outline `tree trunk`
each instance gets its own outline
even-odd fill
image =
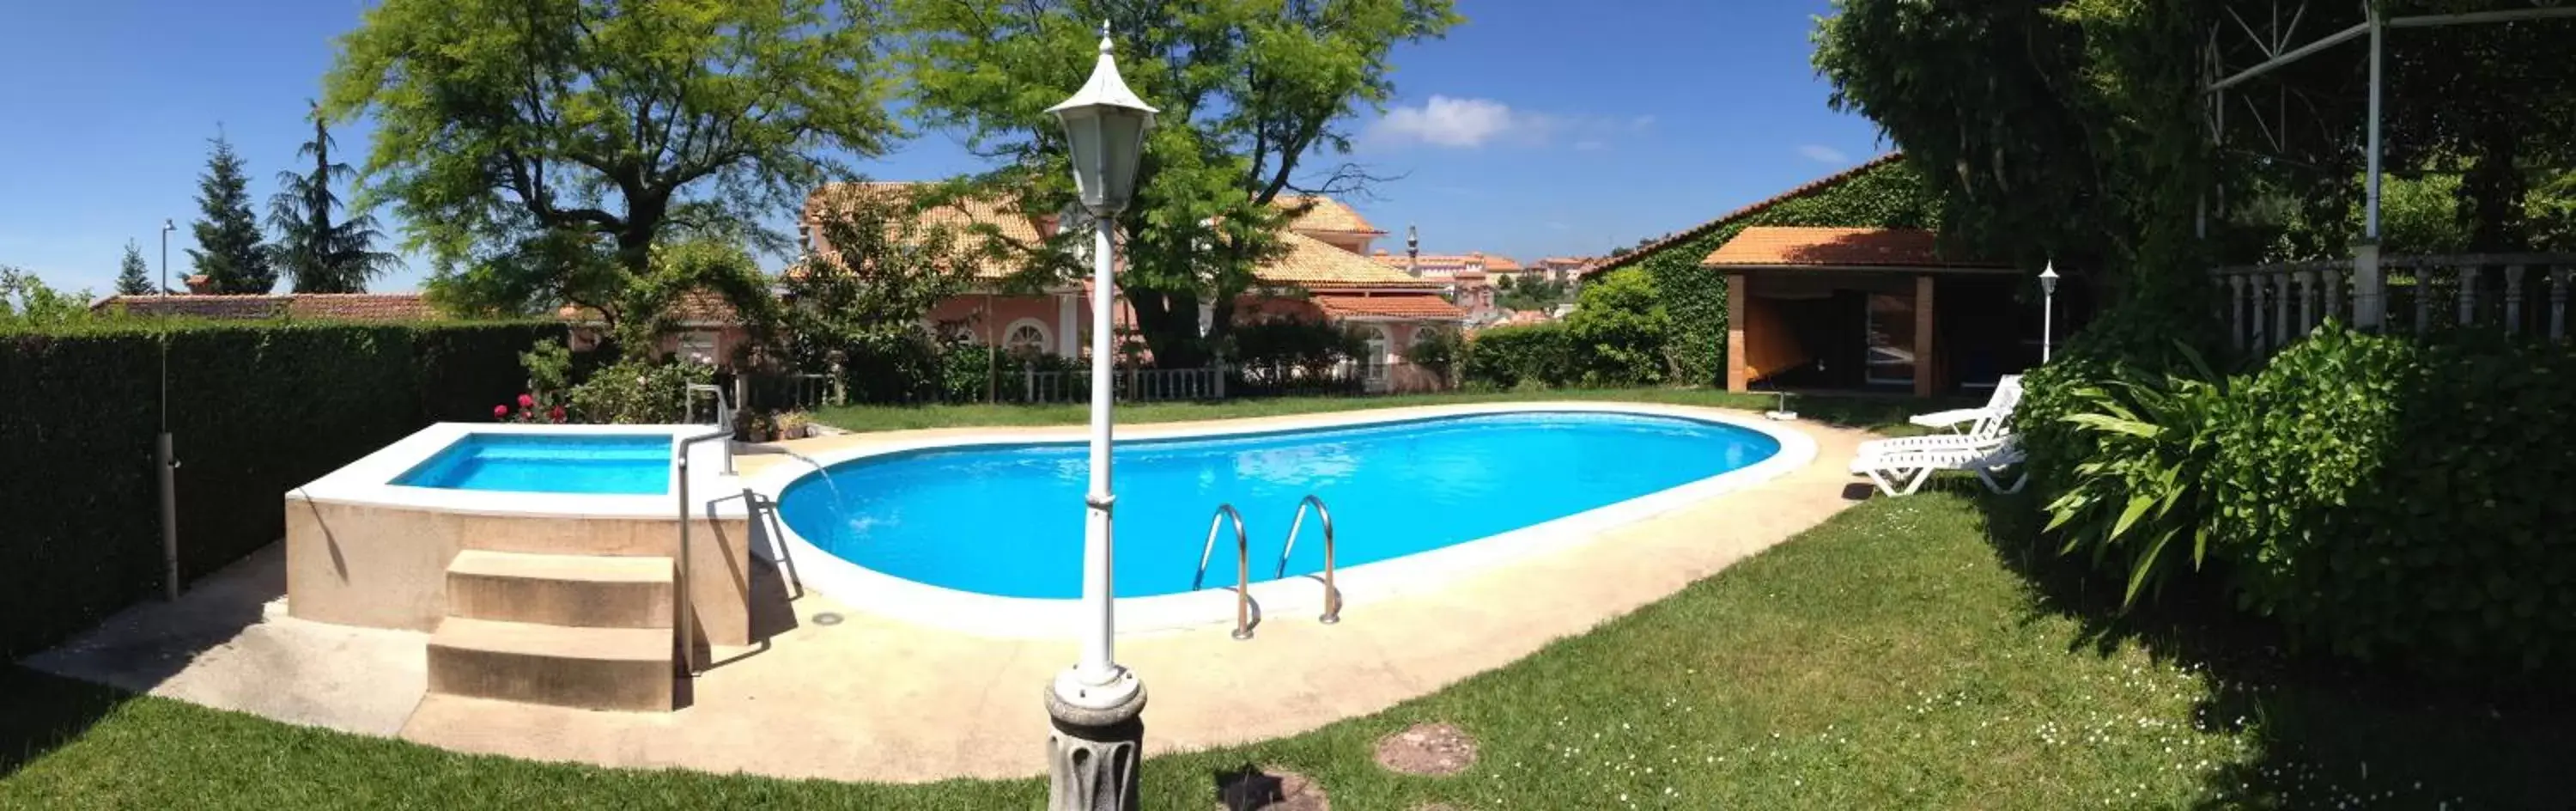
[[[2514,252],[2523,248],[2523,178],[2516,165],[2521,140],[2512,120],[2500,115],[2490,115],[2479,125],[2477,158],[2463,177],[2460,194],[2467,198],[2462,214],[2470,219],[2469,233],[2472,251],[2484,253]]]

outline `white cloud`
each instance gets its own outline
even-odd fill
[[[1498,100],[1434,95],[1418,106],[1396,106],[1366,128],[1361,139],[1376,145],[1397,146],[1418,144],[1432,147],[1474,149],[1490,145],[1543,146],[1569,138],[1573,149],[1587,151],[1607,148],[1615,136],[1646,131],[1656,123],[1653,114],[1629,117],[1577,114],[1557,114],[1516,109]]]
[[[1525,114],[1517,114],[1504,103],[1486,99],[1463,99],[1434,95],[1420,107],[1398,107],[1391,110],[1370,128],[1370,134],[1379,139],[1401,143],[1412,141],[1434,146],[1460,148],[1477,148],[1516,128],[1528,129],[1535,125],[1544,127],[1544,120]]]
[[[1849,163],[1849,158],[1844,152],[1827,146],[1816,144],[1805,144],[1796,148],[1798,154],[1811,160],[1821,163],[1837,165]]]

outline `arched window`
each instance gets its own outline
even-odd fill
[[[1002,348],[1013,353],[1044,354],[1052,345],[1050,332],[1042,322],[1032,318],[1023,318],[1013,322],[1003,334]]]

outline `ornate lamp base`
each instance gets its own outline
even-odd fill
[[[1046,691],[1046,704],[1053,728],[1047,743],[1051,782],[1049,811],[1137,811],[1143,727],[1141,716],[1147,696],[1131,672],[1119,675],[1132,684],[1113,706],[1095,708],[1068,702],[1059,683],[1050,683]]]

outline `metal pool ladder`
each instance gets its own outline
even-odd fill
[[[1337,624],[1342,600],[1334,581],[1336,544],[1333,520],[1324,502],[1311,492],[1300,501],[1283,548],[1275,578],[1284,578],[1289,556],[1300,533],[1309,507],[1313,508],[1320,521],[1324,537],[1324,555],[1323,582],[1325,593],[1325,609],[1318,621],[1324,624]]]
[[[1213,514],[1201,561],[1193,581],[1193,590],[1200,588],[1219,533],[1226,520],[1231,519],[1235,535],[1238,561],[1237,605],[1237,625],[1231,636],[1237,640],[1248,640],[1253,636],[1248,588],[1249,583],[1248,540],[1240,513],[1229,504],[1221,504]]]

